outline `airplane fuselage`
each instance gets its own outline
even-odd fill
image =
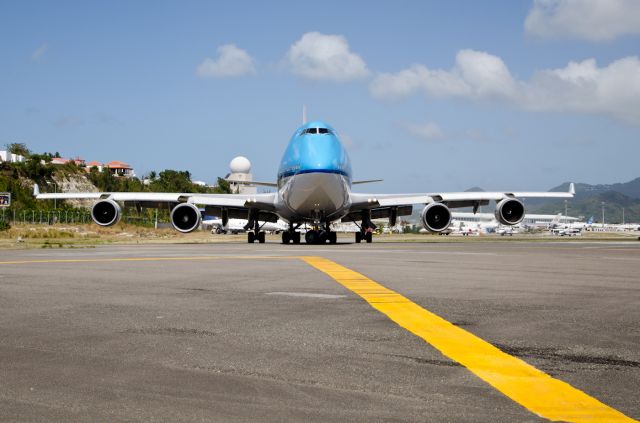
[[[278,215],[291,222],[311,221],[317,223],[327,222],[339,219],[347,213],[350,207],[351,175],[351,165],[349,157],[334,129],[323,122],[318,121],[308,123],[297,129],[292,137],[284,154],[278,172]]]

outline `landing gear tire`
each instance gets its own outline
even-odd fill
[[[356,232],[355,235],[355,242],[360,244],[363,238],[363,234],[360,232]]]
[[[300,244],[301,240],[301,236],[300,232],[295,232],[292,234],[292,238],[293,244]]]
[[[305,235],[305,242],[308,244],[316,244],[318,241],[318,237],[319,237],[317,232],[313,230],[309,230],[311,231],[307,231]]]
[[[254,243],[256,238],[254,233],[252,232],[248,232],[248,243]]]
[[[257,236],[258,242],[262,244],[265,243],[265,232],[259,232]]]
[[[331,244],[336,244],[337,242],[337,233],[335,232],[330,232],[328,237],[330,245]]]
[[[282,243],[285,244],[289,244],[289,243],[292,239],[291,233],[287,231],[283,231],[282,234]]]
[[[372,243],[373,238],[372,237],[373,233],[371,232],[367,232],[365,235],[366,244],[367,243]]]
[[[318,234],[317,243],[320,244],[325,244],[328,239],[328,235],[326,231],[319,231]]]

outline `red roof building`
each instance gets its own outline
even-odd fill
[[[109,170],[112,175],[116,176],[127,177],[131,177],[135,176],[134,169],[129,165],[123,162],[119,161],[112,161],[105,165]]]
[[[90,161],[92,162],[87,163],[85,167],[86,172],[90,172],[93,167],[96,167],[98,171],[98,172],[102,172],[103,168],[103,164],[99,162],[95,161]]]
[[[53,157],[51,160],[51,164],[56,165],[62,165],[66,164],[71,160],[67,159],[58,157]]]

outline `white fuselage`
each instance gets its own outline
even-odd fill
[[[341,218],[346,214],[350,206],[350,189],[349,182],[345,176],[334,173],[313,172],[294,175],[281,179],[279,186],[279,192],[276,212],[283,218],[291,222],[302,221],[333,221]]]

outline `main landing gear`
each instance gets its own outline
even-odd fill
[[[257,214],[254,215],[255,211],[254,213],[250,214],[250,219],[251,218],[245,227],[247,229],[253,227],[253,231],[247,233],[248,239],[248,243],[253,243],[257,240],[260,244],[265,243],[265,232],[261,231],[261,227],[259,222],[257,218]]]
[[[248,232],[248,243],[255,243],[253,242],[257,241],[260,243],[265,243],[265,232],[261,231],[257,232],[257,236],[255,232]]]
[[[287,244],[291,242],[294,244],[300,244],[301,239],[301,235],[300,233],[295,231],[296,230],[290,230],[286,231],[282,231],[282,242],[283,244]]]
[[[367,243],[372,243],[373,239],[373,233],[377,226],[371,221],[371,214],[370,210],[363,210],[361,219],[363,220],[360,226],[354,220],[353,222],[360,227],[360,231],[355,233],[355,242],[360,244],[363,240]]]
[[[363,240],[367,243],[372,243],[373,237],[373,232],[371,231],[365,230],[367,231],[363,231],[357,232],[355,234],[355,242],[360,244]]]

